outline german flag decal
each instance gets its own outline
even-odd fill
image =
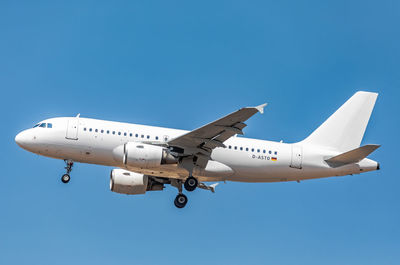
[[[277,161],[277,157],[271,157],[272,162],[273,161]]]

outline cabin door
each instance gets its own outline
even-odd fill
[[[80,118],[76,117],[68,120],[66,134],[66,139],[74,140],[78,140],[78,133],[79,119]]]
[[[302,155],[303,157],[302,151],[302,147],[297,145],[292,145],[292,150],[291,163],[290,167],[295,168],[301,169],[302,167]]]

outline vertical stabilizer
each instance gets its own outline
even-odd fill
[[[348,100],[332,115],[308,137],[302,142],[317,145],[333,148],[343,152],[345,152],[359,147],[361,143],[367,125],[374,106],[378,95],[377,93],[360,91],[356,93]]]

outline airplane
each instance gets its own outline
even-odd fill
[[[257,113],[263,113],[266,103],[255,107],[246,107],[192,131],[174,129],[86,118],[79,117],[59,117],[47,119],[38,123],[32,128],[20,132],[15,138],[16,143],[25,150],[44,156],[64,160],[66,164],[66,173],[61,177],[62,183],[68,183],[74,162],[112,166],[110,177],[110,190],[117,193],[133,195],[162,190],[169,184],[179,190],[173,204],[178,208],[184,208],[188,201],[187,196],[183,194],[183,188],[190,193],[197,188],[213,191],[219,181],[254,182],[273,182],[300,181],[310,179],[358,174],[381,169],[379,163],[366,157],[381,146],[374,144],[360,145],[378,95],[377,93],[358,91],[309,136],[300,142],[292,143],[275,142],[242,137],[245,121]],[[210,185],[205,182],[218,182]]]

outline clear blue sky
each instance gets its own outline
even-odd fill
[[[308,264],[400,264],[400,211],[398,155],[400,64],[400,1],[288,1],[107,1],[0,1],[0,76],[2,128],[0,132],[2,172],[0,179],[0,264]],[[198,189],[190,194],[188,207],[181,211],[172,204],[177,191],[173,188],[140,196],[122,196],[109,191],[109,167],[75,164],[70,184],[61,184],[60,179],[64,165],[62,161],[38,156],[20,149],[14,142],[15,134],[48,117],[81,115],[88,117],[188,129],[193,129],[241,107],[269,102],[264,114],[253,117],[244,132],[248,137],[289,142],[299,141],[308,135],[358,89],[380,92],[379,97],[363,142],[383,145],[370,157],[381,162],[383,170],[359,175],[291,183],[259,184],[229,183],[218,186],[216,194]]]

